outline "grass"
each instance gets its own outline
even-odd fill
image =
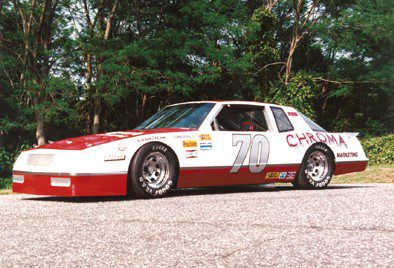
[[[9,194],[13,193],[12,192],[11,190],[12,180],[11,178],[0,178],[0,195]]]
[[[12,194],[12,190],[10,189],[0,189],[0,195]]]
[[[339,184],[344,183],[394,183],[394,164],[381,164],[377,165],[368,166],[366,170],[362,172],[346,174],[333,177],[331,183],[335,183]]]

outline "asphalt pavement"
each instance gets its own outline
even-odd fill
[[[310,191],[295,190],[289,186],[263,188],[258,186],[248,187],[234,187],[176,191],[166,198],[151,200],[137,200],[117,197],[111,198],[56,198],[27,195],[0,195],[0,267],[18,266],[63,267],[111,267],[115,266],[142,267],[164,266],[177,267],[264,267],[268,266],[285,267],[394,267],[394,184],[352,184],[348,185],[333,185],[324,190]]]

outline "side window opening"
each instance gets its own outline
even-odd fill
[[[285,113],[282,108],[276,107],[271,107],[272,113],[273,111],[274,118],[278,128],[279,132],[285,132],[294,130],[294,128],[290,121]]]
[[[267,131],[268,129],[267,124],[264,113],[264,106],[237,105],[225,105],[212,123],[212,129],[218,131]]]
[[[327,132],[327,131],[316,123],[306,116],[299,112],[297,113],[300,115],[313,131],[318,132]]]

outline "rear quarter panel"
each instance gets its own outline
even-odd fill
[[[294,108],[286,107],[289,119],[295,127],[295,131],[287,134],[285,138],[285,144],[289,151],[297,151],[301,155],[298,157],[304,157],[306,150],[314,143],[318,142],[326,144],[332,151],[334,155],[336,164],[336,168],[335,175],[365,170],[368,160],[356,134],[352,133],[317,132],[312,130],[309,126],[302,118]],[[303,159],[298,158],[299,162]]]

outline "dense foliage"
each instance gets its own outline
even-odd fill
[[[394,6],[391,0],[372,1],[366,0],[254,0],[248,1],[226,0],[163,1],[123,0],[8,0],[0,2],[0,144],[3,151],[14,152],[24,144],[32,145],[83,134],[132,128],[165,105],[179,101],[213,99],[231,99],[265,101],[294,106],[313,118],[327,129],[337,131],[358,131],[364,135],[381,135],[393,130],[393,93],[392,86],[394,70]]]
[[[12,178],[8,177],[4,178],[0,178],[0,190],[5,189],[10,189],[12,186]]]
[[[387,163],[391,164],[394,163],[394,134],[390,134],[380,137],[367,137],[361,140],[363,147],[368,158],[370,164],[382,164]]]
[[[24,145],[23,145],[15,151],[10,152],[6,151],[4,147],[0,147],[0,189],[6,189],[11,187],[12,180],[11,177],[12,169],[13,165],[16,160],[16,159],[22,150],[28,149],[28,146]]]

